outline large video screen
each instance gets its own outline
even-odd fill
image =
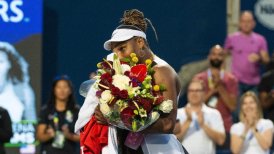
[[[35,150],[35,126],[37,122],[37,110],[39,107],[37,102],[40,102],[41,72],[42,26],[42,0],[0,0],[0,106],[6,109],[8,112],[12,121],[13,136],[9,143],[5,144],[7,150],[13,148],[18,150],[13,153],[28,151],[29,149],[30,153]]]

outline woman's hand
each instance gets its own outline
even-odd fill
[[[97,121],[97,123],[107,125],[107,121],[104,117],[101,111],[100,110],[100,106],[98,105],[95,110],[95,111],[94,115]]]
[[[55,137],[55,133],[54,129],[50,126],[48,126],[47,130],[46,128],[46,133],[50,138],[54,138]]]
[[[256,128],[257,120],[258,119],[254,116],[250,115],[249,116],[245,115],[244,117],[244,121],[243,122],[245,126],[245,131],[244,129],[245,135],[249,129],[251,129]]]
[[[63,125],[62,127],[62,131],[64,135],[66,138],[70,138],[72,134],[71,134],[69,130],[68,125]]]

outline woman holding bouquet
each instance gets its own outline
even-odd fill
[[[147,23],[151,24],[149,20],[144,17],[143,13],[135,9],[125,11],[122,19],[121,20],[121,25],[116,28],[112,34],[112,38],[104,43],[104,48],[107,50],[112,50],[114,54],[116,54],[120,60],[127,58],[132,58],[133,54],[135,58],[134,61],[138,64],[144,64],[151,63],[151,67],[154,73],[153,74],[152,79],[155,85],[164,85],[166,90],[161,93],[163,99],[172,101],[170,112],[165,112],[161,114],[159,119],[151,125],[140,132],[145,135],[140,147],[135,150],[124,145],[129,131],[117,128],[117,134],[108,132],[108,142],[106,146],[102,145],[102,150],[98,152],[130,154],[139,153],[167,153],[171,154],[179,153],[183,153],[183,150],[180,144],[172,134],[176,121],[177,103],[177,99],[179,95],[180,89],[179,81],[176,73],[172,67],[167,63],[155,55],[150,48],[145,34],[147,27]],[[77,133],[82,126],[87,125],[87,119],[83,120],[84,115],[88,114],[84,111],[87,106],[87,99],[80,111],[78,120],[75,127]],[[94,110],[94,116],[97,123],[107,125],[107,121],[103,115],[99,107]],[[81,134],[80,137],[82,153],[92,153],[84,146],[88,146],[82,139]],[[87,134],[85,126],[81,133],[82,134]],[[98,135],[101,139],[105,139],[102,135]]]

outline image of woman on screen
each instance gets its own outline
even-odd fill
[[[0,42],[0,106],[7,110],[11,118],[12,122],[18,122],[22,120],[36,120],[35,102],[35,98],[34,93],[29,83],[30,80],[28,70],[28,64],[25,60],[16,50],[12,45],[6,42]]]

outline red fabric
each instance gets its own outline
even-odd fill
[[[80,138],[81,154],[101,154],[102,152],[102,148],[108,144],[108,126],[99,124],[96,122],[96,118],[93,116],[90,120],[84,127],[83,131],[80,132]]]

